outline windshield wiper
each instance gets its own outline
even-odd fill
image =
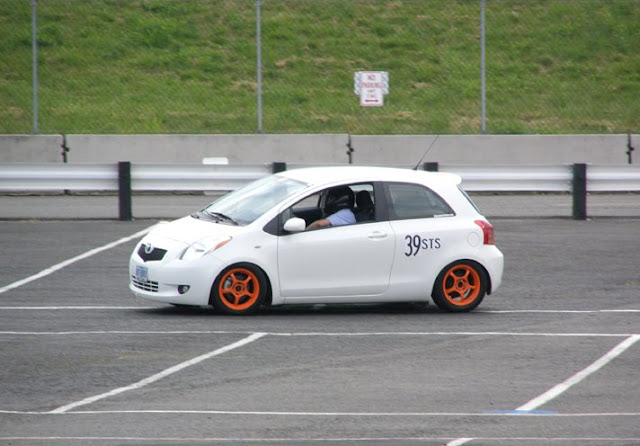
[[[215,218],[219,221],[225,221],[237,226],[238,224],[234,219],[224,214],[217,212],[204,211],[207,213],[207,214]]]

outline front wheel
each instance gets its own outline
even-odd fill
[[[486,293],[487,285],[487,279],[486,274],[482,267],[476,263],[471,261],[458,261],[449,265],[441,272],[436,280],[432,296],[434,301],[439,308],[447,311],[456,312],[467,312],[472,310],[478,306],[482,301]]]
[[[248,314],[256,311],[261,305],[265,298],[267,290],[267,286],[265,274],[258,268],[250,264],[238,264],[227,268],[221,273],[215,281],[211,293],[210,302],[216,310],[228,314]]]

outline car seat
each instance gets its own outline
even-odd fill
[[[355,199],[357,207],[355,213],[356,220],[357,222],[374,220],[374,204],[372,200],[371,196],[369,192],[365,190],[360,190],[356,195]]]

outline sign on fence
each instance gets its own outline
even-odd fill
[[[356,72],[354,75],[354,93],[360,97],[360,106],[380,106],[384,105],[384,95],[389,93],[389,77],[388,72]]]

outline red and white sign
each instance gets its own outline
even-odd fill
[[[366,88],[362,88],[360,96],[360,106],[380,106],[384,105],[384,99],[383,90],[379,88],[368,88],[364,87]]]
[[[360,96],[360,106],[380,106],[384,105],[384,95],[389,92],[388,72],[356,72],[354,76],[354,92]]]

